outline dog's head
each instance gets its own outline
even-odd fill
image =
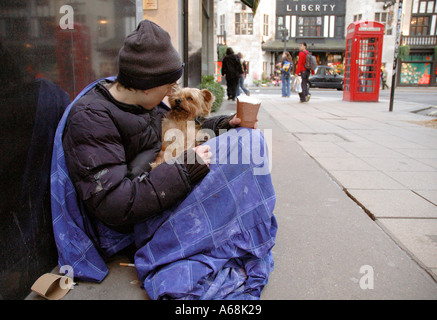
[[[194,119],[198,117],[205,117],[210,116],[211,108],[215,100],[214,96],[209,90],[205,89],[202,90],[194,88],[177,88],[168,96],[169,103],[171,107],[171,113],[181,118]]]

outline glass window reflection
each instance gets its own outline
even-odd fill
[[[68,1],[64,3],[54,0],[25,0],[18,1],[2,0],[0,4],[0,40],[2,44],[19,63],[24,70],[32,78],[44,78],[53,82],[58,85],[68,93],[71,99],[93,79],[117,74],[117,54],[123,43],[125,36],[135,29],[135,2],[122,0]],[[73,12],[59,10],[65,5],[71,6]],[[69,28],[62,29],[61,24],[66,22],[70,23]]]
[[[125,37],[136,28],[135,1],[117,0],[65,0],[0,0],[0,57],[1,69],[0,106],[1,110],[0,123],[0,216],[0,250],[2,257],[0,264],[0,296],[4,299],[23,299],[27,294],[30,286],[42,273],[52,269],[57,259],[56,247],[53,240],[50,199],[50,170],[54,133],[65,108],[76,95],[89,83],[98,78],[117,74],[117,56]]]

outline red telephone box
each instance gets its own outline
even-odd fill
[[[343,100],[348,101],[361,101],[378,102],[379,98],[379,93],[381,69],[381,62],[384,31],[384,25],[378,22],[370,21],[357,21],[349,25],[347,29],[345,60],[345,66],[344,85]]]

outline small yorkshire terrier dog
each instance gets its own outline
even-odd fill
[[[200,132],[201,128],[200,121],[211,114],[211,108],[215,100],[214,95],[207,89],[202,90],[194,88],[176,88],[168,97],[168,99],[171,109],[162,122],[162,148],[154,163],[151,163],[151,168],[153,169],[162,163],[170,159],[178,156],[187,149],[195,147],[208,140],[206,132]]]

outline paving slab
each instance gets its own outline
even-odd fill
[[[370,112],[366,104],[328,100],[322,105],[326,113],[341,117],[341,122],[327,118],[331,124],[336,123],[348,132],[341,135],[351,137],[348,142],[341,142],[335,139],[314,139],[318,133],[325,133],[322,127],[312,126],[310,117],[305,117],[305,125],[311,128],[312,137],[301,132],[286,123],[286,114],[279,119],[274,114],[270,114],[278,124],[283,125],[283,129],[298,139],[297,143],[318,165],[326,171],[328,180],[334,181],[354,200],[376,221],[369,219],[373,225],[379,226],[400,250],[430,276],[435,277],[435,266],[429,263],[435,249],[432,245],[421,246],[419,242],[424,240],[419,227],[411,228],[419,233],[414,238],[413,234],[401,236],[403,231],[395,222],[401,218],[404,222],[398,224],[407,227],[409,223],[430,222],[428,234],[433,235],[436,216],[435,204],[425,197],[435,197],[435,162],[437,153],[434,147],[437,140],[437,132],[429,128],[418,128],[406,121],[414,120],[417,115],[409,113],[410,106],[400,105],[397,113],[389,113],[381,109],[381,104],[371,105]],[[290,110],[301,108],[308,115],[319,112],[321,107],[310,103],[303,106],[289,101],[286,107]],[[310,193],[303,184],[296,189],[301,194],[304,208],[308,211],[315,203],[304,199]],[[275,108],[281,107],[282,102],[265,97],[264,108],[268,113]],[[345,225],[346,221],[339,211],[338,218],[346,229],[351,226]],[[315,296],[317,290],[313,287],[307,291],[309,296]],[[329,215],[324,215],[324,224],[337,231],[326,219]],[[323,194],[319,187],[313,185],[314,193]],[[341,202],[329,202],[329,206],[340,207]],[[284,224],[294,219],[290,216],[284,218]],[[307,184],[316,179],[308,174]],[[306,215],[298,215],[294,221],[300,221]],[[410,250],[406,250],[403,239],[409,243]],[[398,267],[397,263],[390,261],[386,265]],[[348,241],[359,244],[353,236]],[[319,225],[318,232],[324,233],[323,227]],[[383,218],[387,223],[381,224],[379,218]],[[301,260],[304,253],[299,251],[298,255]],[[314,235],[315,229],[310,229],[309,234]],[[285,208],[294,208],[290,202]],[[421,190],[430,194],[420,195]],[[319,205],[314,211],[322,210]],[[296,110],[289,114],[299,114]],[[349,218],[356,215],[349,213]],[[319,117],[314,123],[320,122]],[[360,253],[366,249],[360,248]],[[365,121],[366,116],[371,120]],[[287,149],[281,148],[282,153]],[[371,126],[374,130],[368,130]],[[402,286],[399,282],[393,282]]]
[[[436,169],[423,163],[423,162],[413,159],[405,157],[393,158],[382,158],[376,157],[374,158],[369,158],[363,159],[364,162],[377,169],[384,172],[393,172],[402,171],[409,172],[416,171],[416,172],[420,171],[431,172]]]
[[[379,219],[378,221],[380,225],[387,229],[392,236],[397,238],[399,243],[412,255],[416,256],[424,268],[430,272],[433,272],[437,266],[437,219]],[[437,281],[437,273],[433,275]]]
[[[386,218],[437,218],[437,206],[428,201],[411,190],[362,190],[355,189],[347,191],[356,199],[358,199],[359,203],[373,214],[377,219]]]
[[[437,206],[437,190],[430,190],[432,191],[426,190],[417,190],[419,191],[415,191],[415,193],[422,197],[433,204]]]
[[[335,178],[344,188],[349,189],[373,189],[390,190],[407,189],[404,185],[398,182],[394,179],[382,172],[378,171],[329,171]]]
[[[386,174],[410,189],[419,190],[437,190],[437,171],[429,171],[425,172],[421,171],[411,172],[402,172],[398,171],[394,172],[386,171],[385,174]]]

